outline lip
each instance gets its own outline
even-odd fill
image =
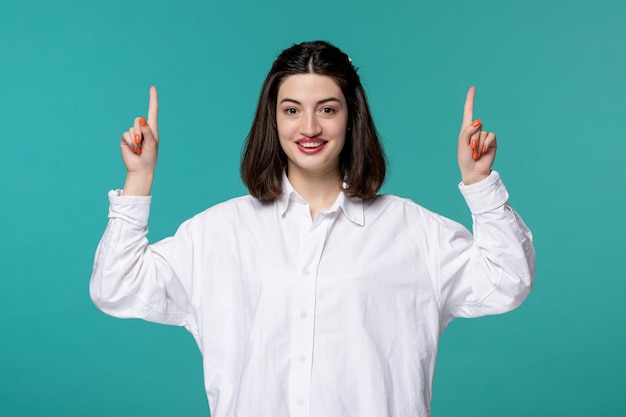
[[[325,146],[327,142],[326,140],[316,137],[310,138],[307,137],[299,139],[295,142],[299,150],[303,153],[309,155],[317,153],[321,151]],[[321,145],[314,147],[307,147],[301,145],[303,144],[310,144],[312,143],[318,143]]]

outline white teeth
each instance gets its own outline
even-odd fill
[[[304,143],[299,143],[299,145],[305,148],[313,148],[321,146],[324,143],[320,142],[302,142]]]

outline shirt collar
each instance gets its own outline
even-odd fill
[[[285,216],[284,215],[288,208],[291,201],[295,200],[304,202],[304,199],[302,199],[293,187],[289,181],[285,172],[283,172],[282,181],[282,195],[278,198],[278,202],[280,210],[281,215]]]
[[[340,208],[349,220],[357,225],[362,226],[364,225],[364,207],[363,200],[359,198],[352,198],[347,196],[345,192],[341,192],[333,205],[328,211],[331,212],[338,210]],[[283,173],[282,184],[283,194],[277,199],[281,215],[284,216],[292,201],[306,202],[296,191],[288,180],[286,173]],[[344,184],[344,189],[346,185]]]
[[[357,225],[362,226],[364,225],[364,205],[362,199],[358,198],[349,197],[345,192],[341,192],[331,210],[335,210],[337,207],[341,208],[347,218],[352,222]],[[344,188],[347,186],[344,184]]]

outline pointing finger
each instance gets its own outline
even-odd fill
[[[468,90],[464,107],[463,124],[462,122],[463,127],[466,126],[472,122],[473,116],[474,107],[475,87],[471,86]]]
[[[151,86],[150,91],[150,98],[148,110],[148,118],[147,122],[154,133],[158,131],[158,95],[157,90],[155,86]]]

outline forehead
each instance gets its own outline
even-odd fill
[[[335,79],[329,76],[316,74],[296,74],[285,77],[281,83],[278,92],[278,101],[287,98],[303,102],[307,100],[315,101],[322,100],[333,97],[345,102],[343,94]]]

